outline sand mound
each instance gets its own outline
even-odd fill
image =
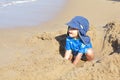
[[[120,80],[120,68],[119,70],[120,64],[119,66],[120,58],[120,31],[120,24],[116,23],[108,23],[108,24],[104,26],[105,30],[105,34],[102,47],[100,51],[102,53],[96,53],[97,57],[94,63],[94,61],[92,62],[88,62],[84,63],[83,67],[75,68],[77,69],[73,70],[61,78],[60,80],[80,80],[78,79],[83,80]],[[96,47],[100,45],[100,44],[95,41],[92,42],[97,44],[98,45],[93,47]],[[98,35],[97,34],[95,39],[96,39]]]
[[[95,59],[93,62],[87,62],[81,61],[78,65],[77,67],[73,66],[70,62],[63,59],[64,52],[65,50],[64,49],[66,34],[66,30],[62,30],[57,32],[49,32],[39,33],[35,33],[29,37],[25,39],[25,40],[24,44],[28,52],[18,52],[15,58],[14,62],[11,63],[7,65],[0,67],[0,80],[120,80],[120,64],[119,66],[120,58],[120,28],[120,24],[116,23],[108,23],[108,24],[104,26],[105,30],[104,32],[102,31],[104,34],[105,35],[101,35],[101,30],[97,30],[95,27],[91,27],[89,32],[87,33],[90,35],[95,51],[96,58]]]

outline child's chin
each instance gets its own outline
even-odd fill
[[[69,35],[70,37],[74,37],[70,34]]]
[[[73,38],[74,38],[74,36],[70,35],[69,36]]]

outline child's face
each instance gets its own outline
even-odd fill
[[[78,38],[78,29],[74,28],[69,28],[68,31],[70,37],[74,38]]]

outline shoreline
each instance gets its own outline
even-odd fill
[[[26,30],[31,31],[35,30],[38,31],[52,31],[61,29],[66,28],[66,25],[65,24],[75,16],[82,16],[86,17],[89,21],[90,23],[90,27],[91,25],[99,28],[99,27],[101,28],[107,24],[108,23],[114,21],[120,21],[119,18],[120,18],[119,14],[120,12],[120,8],[118,8],[118,7],[120,3],[115,1],[104,1],[106,0],[99,1],[93,0],[95,1],[80,1],[78,0],[74,1],[70,0],[62,7],[64,8],[60,10],[62,11],[59,11],[54,18],[48,21],[44,22],[41,24],[36,26],[20,27],[8,29],[9,30],[16,30],[20,31],[18,30],[25,31],[23,30],[28,31]],[[98,3],[100,4],[98,6],[97,2]],[[104,7],[105,8],[100,8],[100,7]],[[40,26],[44,26],[45,27],[40,27]],[[101,10],[102,12],[100,15]],[[73,5],[76,4],[76,6]],[[99,10],[99,11],[96,10],[100,9]],[[88,5],[87,7],[85,6]],[[0,29],[3,30],[5,29]],[[96,6],[97,5],[97,8]]]
[[[43,30],[46,31],[52,31],[62,29],[64,28],[65,30],[66,26],[65,24],[70,21],[73,17],[78,16],[82,16],[86,17],[89,21],[90,22],[90,26],[94,26],[98,28],[102,28],[104,26],[108,23],[110,22],[117,21],[117,22],[120,21],[120,15],[119,17],[120,10],[120,6],[119,8],[120,2],[114,1],[104,1],[106,0],[99,1],[93,0],[95,1],[81,1],[77,0],[75,1],[69,0],[62,10],[61,9],[60,13],[58,13],[56,17],[51,20],[46,22],[41,25],[38,25],[38,27],[34,27],[37,29],[40,29],[41,31],[41,27],[39,28],[39,26],[45,26],[46,27],[42,27],[42,32]],[[88,7],[85,6],[88,5]],[[52,30],[49,29],[53,28],[52,29]],[[75,6],[73,5],[76,4]],[[96,4],[97,3],[99,4]],[[84,4],[86,5],[83,5]],[[97,11],[98,10],[100,11]]]

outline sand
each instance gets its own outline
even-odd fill
[[[120,9],[119,3],[120,5],[119,1],[101,0],[94,0],[90,1],[82,0],[69,0],[67,5],[64,6],[64,8],[58,16],[52,20],[36,27],[26,28],[3,29],[0,30],[0,80],[120,80],[120,63],[119,65],[120,59],[120,22],[116,19],[120,17],[119,14]],[[73,17],[77,15],[80,15],[85,16],[89,19],[90,23],[90,29],[87,34],[91,37],[91,39],[95,53],[95,58],[94,60],[90,62],[86,61],[80,61],[78,65],[74,66],[71,62],[63,59],[63,57],[65,49],[64,49],[66,34],[67,26],[64,24],[67,22]]]

